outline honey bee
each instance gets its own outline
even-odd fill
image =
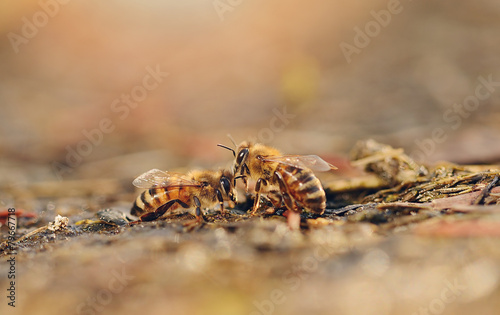
[[[198,222],[203,221],[201,207],[206,208],[214,206],[218,201],[222,212],[225,212],[224,205],[224,201],[230,200],[236,203],[236,195],[234,190],[233,181],[234,176],[230,171],[224,170],[215,171],[203,170],[194,170],[185,175],[183,174],[162,171],[157,169],[153,169],[139,176],[133,181],[133,185],[137,187],[147,189],[137,197],[131,210],[131,214],[140,217],[140,221],[152,221],[158,219],[169,210],[174,210],[180,206],[184,208],[195,208],[195,215]]]
[[[288,221],[290,228],[295,229],[299,227],[300,221],[300,213],[302,209],[319,214],[323,214],[326,207],[326,195],[319,180],[312,171],[329,171],[337,168],[315,155],[284,155],[277,149],[258,143],[251,143],[246,141],[237,146],[236,151],[224,145],[218,145],[231,151],[235,157],[234,174],[243,177],[246,187],[248,188],[246,176],[256,180],[255,190],[256,194],[251,214],[255,214],[259,206],[261,193],[265,191],[263,186],[267,186],[267,191],[272,193],[268,198],[275,207],[279,207],[283,201],[288,211]]]

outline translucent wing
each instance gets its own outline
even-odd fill
[[[308,168],[314,171],[321,171],[319,172],[334,170],[338,168],[325,161],[317,155],[285,155],[283,156],[264,156],[262,159],[266,161],[277,162],[299,168]]]
[[[185,178],[184,178],[182,174],[165,172],[158,169],[153,169],[139,176],[133,181],[133,185],[139,188],[147,189],[156,188],[163,188],[183,186],[200,186],[199,182]]]

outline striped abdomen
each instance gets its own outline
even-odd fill
[[[140,216],[146,213],[153,212],[162,205],[166,203],[170,200],[176,199],[180,199],[185,194],[181,194],[182,189],[167,190],[164,188],[155,188],[144,191],[137,197],[131,210],[131,214],[136,216]],[[178,205],[174,205],[174,207]]]
[[[296,201],[298,205],[306,209],[306,210],[321,214],[325,211],[326,205],[326,196],[320,181],[311,170],[298,168],[288,165],[280,164],[276,171],[281,174],[288,190],[288,194]]]

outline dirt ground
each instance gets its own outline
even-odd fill
[[[130,314],[159,312],[173,314],[497,314],[500,310],[500,209],[498,179],[500,164],[500,44],[498,40],[500,6],[494,1],[356,1],[348,4],[337,1],[204,1],[122,2],[6,1],[0,4],[0,285],[0,314]],[[231,167],[232,155],[215,144],[232,145],[227,133],[237,141],[252,140],[274,146],[288,154],[317,154],[340,169],[318,175],[327,193],[327,211],[321,216],[303,213],[300,231],[290,231],[281,208],[273,215],[263,207],[257,216],[248,216],[251,200],[237,204],[227,215],[215,209],[205,209],[206,224],[186,227],[194,217],[187,213],[172,214],[165,220],[129,226],[127,216],[140,191],[131,184],[134,178],[152,168],[181,172],[196,168]]]

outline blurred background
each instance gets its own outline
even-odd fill
[[[430,162],[444,159],[462,163],[491,163],[500,161],[500,92],[495,84],[480,91],[489,94],[477,103],[470,99],[469,110],[463,108],[464,100],[474,96],[481,78],[495,82],[500,81],[499,3],[493,0],[467,1],[328,1],[264,0],[240,1],[217,0],[169,1],[22,1],[4,0],[0,5],[0,147],[2,158],[43,167],[31,176],[58,179],[117,176],[132,177],[148,169],[222,165],[232,158],[228,152],[216,147],[217,143],[232,144],[226,135],[230,133],[236,142],[253,139],[275,146],[290,154],[321,154],[327,159],[346,156],[357,140],[370,138],[403,148],[420,160]]]
[[[138,193],[133,191],[132,178],[152,168],[166,169],[226,166],[233,156],[215,144],[232,145],[228,133],[238,142],[249,139],[272,145],[289,154],[318,154],[339,167],[338,175],[346,168],[350,149],[360,140],[370,138],[404,149],[419,162],[500,163],[500,2],[496,0],[461,1],[361,0],[342,1],[254,0],[162,0],[137,1],[1,0],[0,5],[0,205],[5,219],[7,206],[32,215],[18,220],[18,237],[48,224],[58,214],[69,217],[71,231],[77,231],[77,221],[94,217],[97,211],[107,207],[128,213]],[[498,238],[472,237],[458,229],[456,237],[420,235],[404,225],[382,231],[372,224],[360,222],[331,225],[301,233],[291,233],[280,220],[256,220],[226,230],[206,228],[194,233],[179,233],[176,226],[164,222],[117,231],[53,236],[49,234],[32,247],[21,247],[17,259],[18,311],[28,314],[164,313],[189,314],[257,314],[263,302],[273,297],[274,288],[284,291],[287,301],[274,314],[416,314],[426,309],[435,314],[498,314],[500,290]],[[134,277],[122,292],[92,309],[85,302],[108,292],[115,270]],[[468,224],[467,229],[498,235],[498,211],[481,224]],[[445,289],[458,281],[462,290],[443,302]],[[319,248],[330,250],[329,255],[309,262]],[[7,305],[6,298],[0,304],[0,314],[13,314]],[[8,264],[3,256],[0,273],[6,276]],[[0,237],[6,238],[8,231],[4,219]],[[2,291],[8,286],[0,280]]]

